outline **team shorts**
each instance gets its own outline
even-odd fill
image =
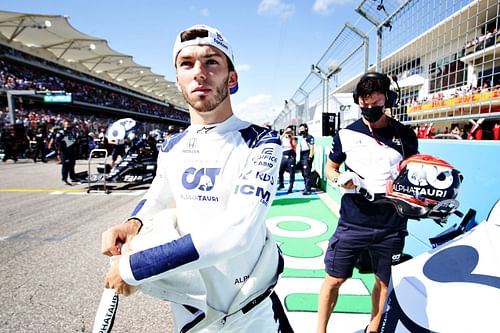
[[[371,260],[373,271],[376,276],[385,283],[389,283],[391,272],[392,257],[395,255],[401,255],[404,245],[404,240],[407,234],[407,230],[386,230],[350,224],[339,223],[335,232],[329,242],[325,255],[325,270],[330,276],[340,278],[348,278],[352,277],[353,270],[360,255],[363,250],[368,250]]]

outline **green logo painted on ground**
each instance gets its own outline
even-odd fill
[[[316,312],[319,292],[325,274],[323,260],[325,250],[337,224],[338,219],[318,197],[302,198],[284,197],[275,199],[268,215],[267,226],[273,234],[281,249],[285,260],[285,270],[277,286],[278,292],[284,299],[288,311]],[[360,274],[355,270],[353,278],[347,281],[341,288],[339,297],[335,312],[358,313],[370,313],[371,307],[371,299],[370,290],[374,280],[373,274]]]

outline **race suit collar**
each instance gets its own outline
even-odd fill
[[[242,121],[234,115],[229,117],[229,118],[222,122],[213,124],[191,124],[190,128],[192,132],[197,134],[202,135],[214,133],[218,133],[221,134],[239,128]]]

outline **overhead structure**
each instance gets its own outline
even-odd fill
[[[163,76],[152,72],[151,68],[135,63],[132,56],[117,52],[110,48],[107,40],[85,34],[72,27],[67,16],[34,14],[0,11],[0,43],[55,63],[83,72],[137,92],[186,109],[186,105],[182,96],[177,89],[174,82],[166,80]]]
[[[392,24],[391,21],[393,17],[401,11],[411,0],[400,1],[400,0],[378,0],[362,0],[356,9],[358,13],[374,25],[377,27],[377,65],[376,70],[381,71],[382,53],[382,42],[383,28],[389,28],[389,32],[392,28]]]

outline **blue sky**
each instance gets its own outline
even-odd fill
[[[217,27],[231,42],[239,75],[239,92],[231,97],[235,111],[240,117],[259,123],[274,119],[273,114],[282,109],[284,100],[290,98],[310,72],[311,64],[316,63],[347,21],[368,32],[371,27],[354,9],[362,0],[316,0],[304,1],[282,0],[242,0],[238,1],[218,0],[207,1],[191,0],[178,1],[160,0],[88,0],[84,1],[68,0],[16,0],[5,2],[0,6],[1,10],[39,14],[66,15],[74,28],[84,33],[107,40],[110,47],[116,51],[131,55],[136,63],[150,67],[154,73],[164,75],[167,80],[175,80],[171,51],[176,35],[179,31],[194,24],[203,23]]]

